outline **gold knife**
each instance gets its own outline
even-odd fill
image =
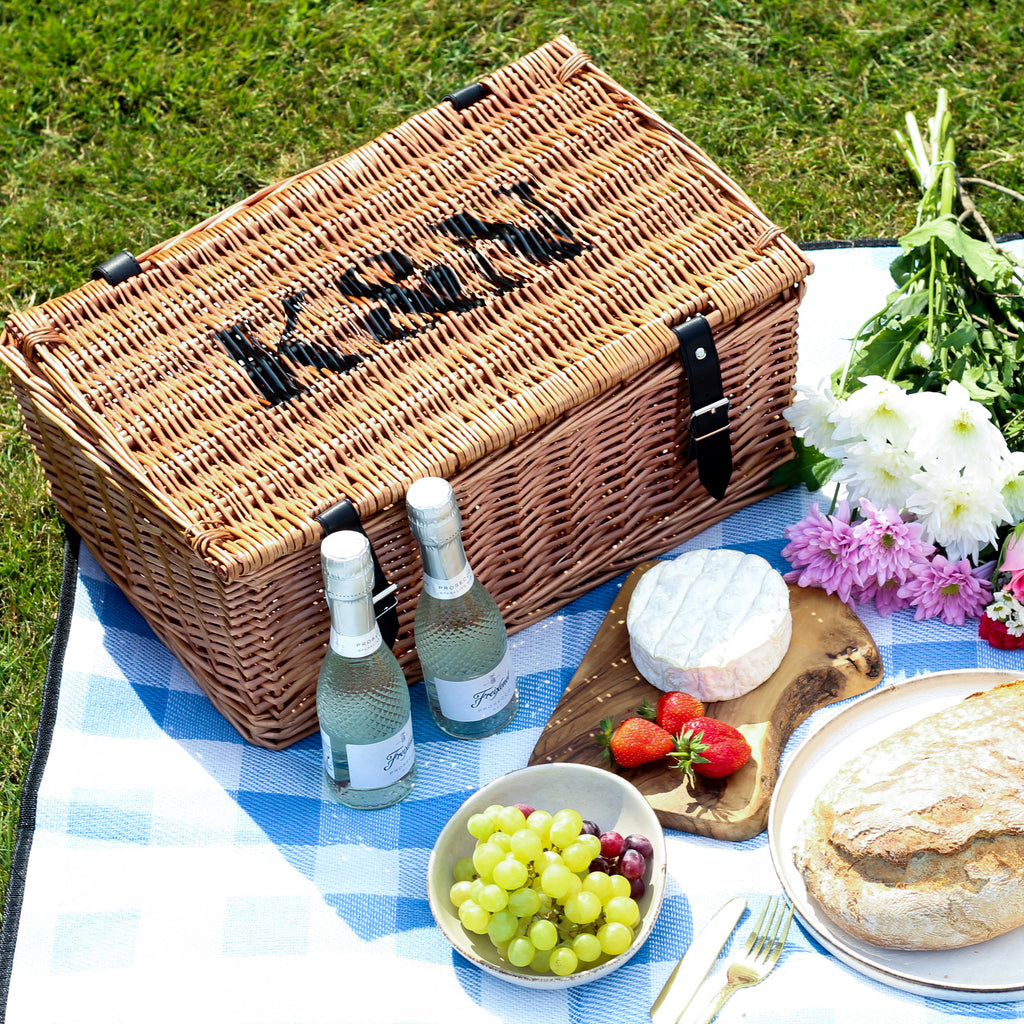
[[[745,899],[737,897],[729,901],[718,911],[693,940],[668,979],[651,1008],[650,1015],[653,1024],[675,1024],[684,1012],[737,925],[746,907]]]

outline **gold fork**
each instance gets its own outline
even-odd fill
[[[743,951],[729,966],[727,972],[727,981],[715,998],[709,1010],[700,1020],[700,1024],[710,1024],[733,993],[741,988],[753,986],[764,980],[776,965],[786,941],[794,909],[784,900],[773,897],[767,901],[755,925],[744,944]]]

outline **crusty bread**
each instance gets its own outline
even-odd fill
[[[1024,924],[1024,679],[977,694],[900,731],[850,759],[825,786],[798,834],[793,856],[809,891],[830,919],[857,938],[882,947],[902,949],[950,949],[986,940]]]

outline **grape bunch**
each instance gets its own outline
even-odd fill
[[[477,842],[471,855],[455,862],[450,897],[464,928],[473,933],[488,936],[503,958],[516,967],[565,976],[625,952],[632,944],[640,918],[639,900],[645,891],[644,877],[654,850],[645,836],[603,832],[571,808],[552,813],[523,804],[493,805],[469,818],[466,829]]]

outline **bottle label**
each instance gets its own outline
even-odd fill
[[[378,742],[367,744],[345,744],[345,754],[348,766],[349,784],[352,788],[369,790],[385,788],[400,780],[413,768],[415,760],[415,747],[410,716],[398,732]],[[334,753],[330,736],[321,729],[324,762],[328,776],[337,782],[334,762]]]
[[[355,658],[367,657],[379,648],[383,642],[379,627],[375,622],[373,630],[358,636],[348,635],[332,630],[330,636],[330,646],[333,651],[342,657]]]
[[[488,674],[466,681],[456,681],[434,678],[440,712],[444,717],[461,722],[481,721],[498,713],[510,702],[515,692],[511,653],[507,647],[500,662]]]
[[[432,577],[424,572],[423,579],[423,591],[438,600],[451,600],[459,597],[469,592],[473,587],[475,580],[475,576],[470,565],[467,563],[457,576],[450,578],[444,578]]]

